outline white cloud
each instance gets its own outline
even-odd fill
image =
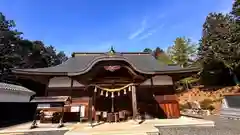
[[[157,32],[157,30],[161,29],[164,25],[163,24],[158,27],[154,29],[152,29],[148,31],[146,31],[146,33],[142,35],[139,39],[140,40],[146,39],[147,38]]]
[[[152,30],[148,32],[139,38],[139,40],[142,40],[147,38],[152,35],[156,32],[155,28],[154,30]]]
[[[147,22],[146,18],[144,18],[141,23],[141,27],[133,33],[130,35],[128,39],[132,40],[133,39],[135,38],[144,32],[146,27],[146,20]]]

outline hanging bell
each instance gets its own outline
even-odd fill
[[[97,87],[95,87],[94,92],[97,92]]]
[[[124,94],[126,94],[126,89],[124,89]]]
[[[102,97],[103,95],[103,89],[100,94]]]
[[[114,98],[114,92],[111,92],[111,98]]]
[[[120,91],[118,91],[118,96],[120,96]]]
[[[129,86],[128,89],[130,92],[132,90],[132,86]]]
[[[108,92],[106,92],[106,97],[108,97]]]

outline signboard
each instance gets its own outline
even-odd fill
[[[50,108],[50,104],[38,104],[37,108],[41,109],[46,108]]]
[[[104,69],[109,71],[113,72],[120,69],[122,67],[120,66],[117,65],[113,66],[104,66]]]
[[[80,112],[80,107],[78,106],[71,106],[71,112]]]

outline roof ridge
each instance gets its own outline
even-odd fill
[[[75,57],[77,55],[95,55],[99,54],[99,55],[103,54],[107,54],[107,52],[73,52],[72,55],[72,57]],[[145,52],[116,52],[116,54],[124,54],[122,55],[126,54],[130,54],[137,55],[135,54],[140,55],[138,54],[143,55],[151,55],[151,53]]]

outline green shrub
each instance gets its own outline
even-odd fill
[[[200,102],[200,105],[202,109],[208,109],[209,107],[212,108],[209,106],[213,106],[211,104],[214,102],[210,99],[204,99],[204,100]]]
[[[186,104],[181,104],[179,105],[180,109],[180,110],[189,109],[190,109],[190,107],[188,103],[184,103]]]
[[[212,105],[209,105],[207,108],[207,110],[212,111],[216,108]]]

